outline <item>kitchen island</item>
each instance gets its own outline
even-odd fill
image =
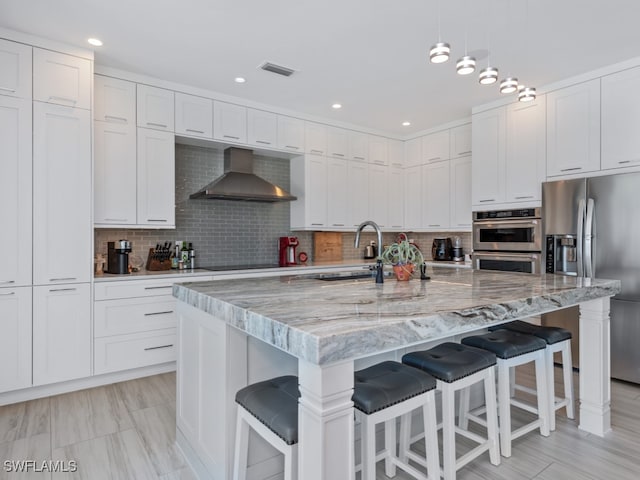
[[[177,420],[178,443],[201,478],[230,479],[235,419],[234,394],[241,387],[273,376],[293,373],[299,376],[301,396],[299,403],[299,478],[306,480],[353,479],[353,448],[344,448],[354,440],[352,396],[354,369],[387,358],[398,358],[407,351],[422,348],[511,320],[522,319],[576,304],[580,304],[580,429],[602,436],[610,429],[609,324],[609,298],[620,291],[620,282],[551,275],[532,275],[433,267],[430,271],[431,280],[402,282],[389,279],[382,285],[376,285],[372,279],[345,279],[330,281],[302,276],[195,283],[174,286],[174,296],[178,297],[179,333]],[[272,456],[256,447],[253,462],[257,468],[247,478],[267,478],[278,472]]]

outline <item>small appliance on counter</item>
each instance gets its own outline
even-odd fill
[[[451,254],[453,262],[462,262],[465,260],[463,250],[461,237],[457,236],[453,240]]]
[[[452,252],[453,248],[451,238],[447,237],[442,237],[438,238],[434,238],[432,248],[432,256],[433,260],[438,261],[450,261],[452,258]]]
[[[375,241],[370,241],[369,245],[365,246],[364,253],[364,259],[372,259],[376,258],[377,254],[377,250]]]
[[[296,256],[296,248],[299,244],[298,238],[294,236],[288,236],[284,237],[279,237],[279,266],[282,267],[297,265]]]
[[[116,242],[108,242],[107,263],[107,273],[114,274],[129,274],[129,253],[132,251],[131,244],[128,240],[120,240]]]

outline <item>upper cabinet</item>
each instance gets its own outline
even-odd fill
[[[224,102],[214,101],[213,104],[214,113],[213,118],[213,138],[227,142],[242,143],[247,143],[247,111],[246,107]]]
[[[551,92],[546,95],[547,101],[546,127],[547,146],[547,177],[572,174],[579,174],[600,170],[600,79],[596,79]],[[619,127],[616,119],[616,132]],[[629,100],[625,94],[625,103]]]
[[[169,90],[138,84],[137,87],[137,126],[142,127],[174,132],[174,92]]]
[[[506,136],[506,112],[504,108],[498,108],[474,114],[472,120],[472,143],[473,147],[472,162],[472,204],[476,207],[483,207],[498,204],[504,201],[505,165],[506,148],[505,144]]]
[[[305,121],[296,118],[280,115],[278,117],[277,133],[278,137],[277,146],[280,149],[295,152],[304,153],[305,149]]]
[[[122,124],[135,128],[136,124],[136,84],[128,81],[99,75],[94,75],[94,119],[99,121]]]
[[[89,110],[91,106],[91,61],[86,59],[38,48],[33,48],[33,100]]]
[[[275,148],[277,143],[277,116],[275,113],[249,108],[247,111],[247,144],[254,145],[260,147],[265,147]]]
[[[18,43],[5,40],[0,40],[0,95],[5,95],[23,98],[32,98],[32,47]]]
[[[368,162],[373,164],[382,165],[388,165],[388,160],[387,139],[383,137],[374,135],[369,135]]]
[[[422,147],[423,163],[430,163],[447,160],[450,158],[450,134],[449,130],[445,130],[434,133],[422,137]]]
[[[211,99],[175,92],[175,133],[179,135],[184,135],[211,139],[213,136],[213,102]]]
[[[411,167],[423,164],[422,163],[422,137],[411,139],[404,142],[404,163],[405,167]]]
[[[450,129],[450,158],[456,158],[471,155],[472,151],[472,142],[471,123]]]
[[[327,126],[322,124],[306,121],[305,124],[305,152],[316,155],[326,155],[327,149]]]
[[[389,139],[387,141],[387,146],[388,158],[389,164],[393,167],[401,168],[404,167],[404,142],[399,140]]]
[[[368,139],[368,135],[357,131],[348,131],[348,159],[363,162],[368,161],[368,150],[369,146]]]
[[[462,229],[466,230],[470,230],[472,225],[471,179],[471,156],[466,156],[453,159],[450,162],[450,227],[454,230]]]
[[[347,130],[335,127],[328,127],[328,156],[348,159],[348,146],[349,134]]]

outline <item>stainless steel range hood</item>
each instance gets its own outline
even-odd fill
[[[293,196],[281,188],[259,177],[253,173],[253,151],[245,149],[232,147],[224,150],[224,174],[195,193],[190,195],[190,199],[216,199],[272,202],[297,200],[297,197]]]

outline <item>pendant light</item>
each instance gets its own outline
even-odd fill
[[[441,41],[440,14],[440,0],[438,0],[437,5],[437,18],[438,38],[438,42],[432,46],[429,52],[430,62],[437,64],[446,62],[449,58],[450,52],[450,44]]]
[[[535,100],[536,96],[536,89],[532,87],[523,87],[518,94],[518,100],[521,102],[527,102]]]
[[[499,73],[497,68],[491,66],[490,58],[491,54],[491,43],[490,41],[491,29],[489,26],[490,19],[494,18],[493,11],[493,3],[489,0],[490,4],[490,8],[486,10],[489,17],[486,19],[487,27],[487,67],[483,69],[479,72],[479,78],[478,80],[481,85],[491,85],[497,82]]]
[[[458,74],[463,75],[467,75],[475,72],[476,62],[475,58],[467,54],[468,41],[469,19],[465,31],[465,45],[464,56],[459,59],[456,64],[456,69]],[[468,4],[468,0],[467,0],[466,5],[466,11],[469,12]]]
[[[518,100],[521,102],[529,102],[535,100],[536,96],[536,89],[532,87],[523,87],[518,94]],[[530,1],[526,0],[525,7],[525,53],[528,58],[529,56],[528,40],[529,22],[528,18],[529,12],[529,2]]]
[[[509,94],[515,92],[518,88],[518,79],[514,77],[507,77],[501,81],[500,86],[500,92],[504,94]]]

